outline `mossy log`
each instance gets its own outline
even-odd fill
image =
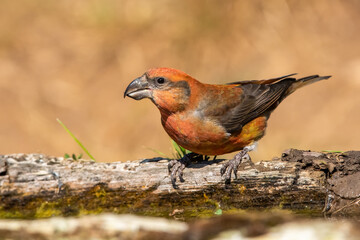
[[[40,154],[13,154],[0,156],[0,218],[40,218],[58,215],[67,216],[74,216],[92,213],[110,212],[119,213],[131,213],[143,215],[170,217],[187,220],[191,218],[247,209],[257,210],[280,209],[287,209],[293,212],[314,216],[342,216],[360,218],[360,152],[328,153],[305,151],[291,149],[283,153],[281,157],[268,161],[257,162],[254,166],[244,165],[239,168],[238,178],[226,186],[219,172],[224,160],[206,161],[191,164],[184,172],[185,183],[178,183],[179,189],[173,189],[167,170],[168,159],[148,159],[139,161],[104,163],[82,160],[65,159],[61,157],[51,157]]]

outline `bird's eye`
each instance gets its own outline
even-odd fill
[[[162,77],[158,77],[160,78],[156,78],[158,79],[156,80],[158,84],[164,84],[165,83],[165,79]]]

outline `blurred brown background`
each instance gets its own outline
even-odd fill
[[[80,153],[81,149],[77,145],[55,120],[59,118],[69,127],[99,161],[121,161],[158,156],[151,148],[171,155],[170,140],[162,128],[158,111],[148,99],[140,102],[123,98],[123,92],[131,80],[139,76],[149,68],[163,66],[176,68],[184,71],[201,81],[212,83],[223,83],[240,80],[270,78],[296,72],[300,77],[313,74],[334,75],[330,80],[315,84],[300,90],[284,101],[272,115],[266,136],[260,141],[258,150],[252,154],[254,160],[269,159],[289,147],[317,150],[341,150],[360,149],[360,43],[360,1],[352,0],[287,1],[283,0],[265,1],[199,1],[97,0],[81,1],[65,0],[59,1],[37,0],[1,0],[0,8],[0,153],[37,152],[61,156],[65,153]]]

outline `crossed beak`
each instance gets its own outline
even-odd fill
[[[129,84],[124,93],[124,98],[127,96],[136,100],[140,100],[144,98],[150,98],[152,97],[151,90],[149,87],[149,85],[145,73],[144,75],[134,80]]]

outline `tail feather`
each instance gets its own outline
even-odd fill
[[[286,96],[291,94],[292,93],[296,90],[302,87],[316,82],[330,78],[332,76],[325,76],[314,75],[310,76],[302,78],[295,80],[293,84],[289,87],[285,94]]]

